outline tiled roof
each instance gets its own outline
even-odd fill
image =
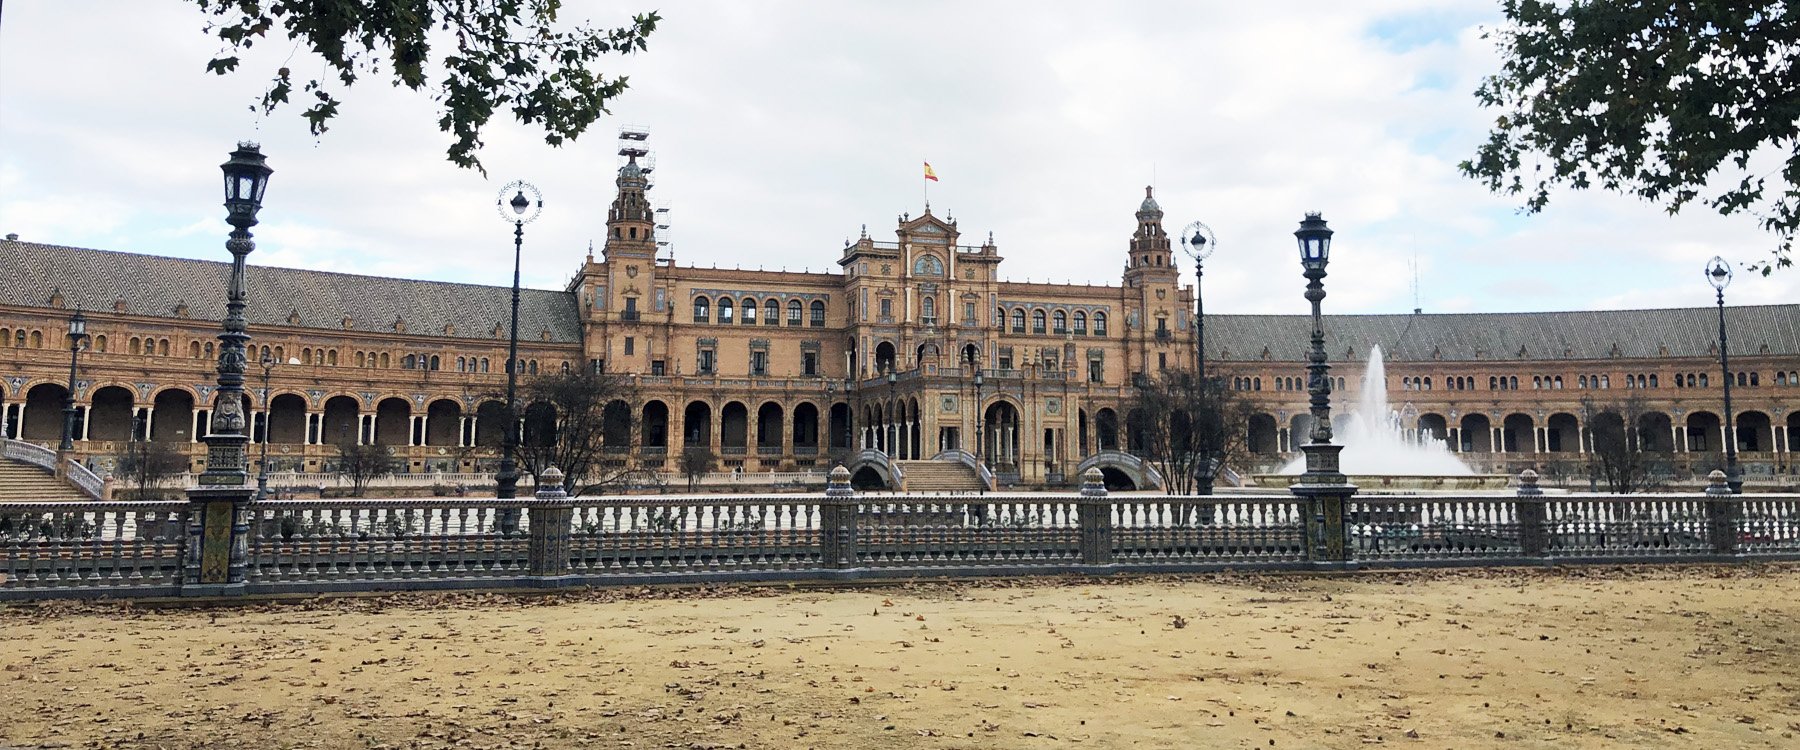
[[[257,266],[253,254],[246,272],[249,323],[253,326],[289,325],[341,331],[344,317],[352,319],[352,330],[393,332],[396,319],[404,322],[407,335],[445,336],[446,325],[454,325],[455,337],[492,338],[494,326],[510,320],[510,288]],[[187,304],[189,318],[214,321],[223,318],[230,263],[105,251],[0,239],[0,304],[39,307],[47,305],[54,290],[63,293],[65,307],[110,312],[121,298],[130,314],[175,318],[178,305]],[[581,332],[576,296],[560,291],[525,289],[521,292],[520,339],[539,342],[541,331],[549,330],[551,343],[579,343]]]
[[[1373,345],[1380,345],[1388,361],[1545,360],[1713,356],[1718,329],[1716,307],[1641,310],[1510,313],[1359,315],[1326,315],[1324,321],[1328,357],[1343,362],[1349,349],[1355,358],[1366,357]],[[1262,360],[1265,346],[1272,361],[1303,361],[1310,344],[1310,317],[1295,315],[1207,315],[1206,346],[1208,357],[1224,361]],[[1766,346],[1768,355],[1800,355],[1800,305],[1728,306],[1725,308],[1732,353],[1757,354]]]

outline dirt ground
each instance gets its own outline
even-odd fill
[[[1315,575],[1264,575],[917,584],[867,589],[714,588],[583,592],[563,596],[419,595],[207,609],[145,610],[118,604],[42,604],[0,609],[0,747],[143,748],[1252,748],[1752,748],[1800,746],[1800,567],[1696,568]]]

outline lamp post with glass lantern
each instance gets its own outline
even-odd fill
[[[1741,494],[1743,482],[1737,454],[1737,436],[1735,431],[1731,398],[1732,374],[1729,367],[1728,340],[1725,322],[1724,291],[1732,279],[1732,272],[1729,264],[1720,257],[1715,256],[1707,264],[1705,272],[1709,282],[1715,288],[1718,311],[1719,343],[1719,355],[1723,384],[1724,436],[1726,465],[1725,470],[1727,485],[1733,494]]]
[[[1308,280],[1305,296],[1311,306],[1312,329],[1308,368],[1308,387],[1312,420],[1310,439],[1302,448],[1305,459],[1305,471],[1291,489],[1294,494],[1308,501],[1312,527],[1307,537],[1314,559],[1340,563],[1347,559],[1344,543],[1344,503],[1356,490],[1340,470],[1339,455],[1344,446],[1331,444],[1330,397],[1332,389],[1324,344],[1321,304],[1325,296],[1323,285],[1333,232],[1319,213],[1307,213],[1296,233],[1304,277]]]
[[[62,432],[58,450],[61,454],[72,451],[77,410],[75,396],[77,385],[77,368],[78,356],[84,341],[87,337],[85,316],[79,309],[69,318],[68,329],[69,344],[71,356],[66,396],[64,400]]]
[[[1195,377],[1201,382],[1205,382],[1204,325],[1202,291],[1203,263],[1216,248],[1216,239],[1211,229],[1203,223],[1196,221],[1189,224],[1183,231],[1181,243],[1185,252],[1193,261],[1196,275],[1195,294]]]
[[[541,195],[532,184],[522,181],[515,181],[506,185],[500,192],[496,205],[502,218],[514,225],[515,261],[511,297],[511,318],[507,367],[506,406],[509,423],[502,440],[503,454],[497,477],[497,498],[510,499],[515,498],[518,476],[515,455],[518,445],[519,418],[516,405],[519,326],[520,286],[520,267],[522,251],[523,226],[538,217],[542,207]],[[516,510],[509,509],[507,516],[511,523],[516,523]]]
[[[243,141],[222,166],[228,222],[233,228],[225,247],[233,256],[228,278],[226,314],[223,321],[217,365],[217,389],[208,434],[203,438],[207,446],[206,468],[188,494],[191,505],[186,583],[200,593],[221,593],[243,584],[247,529],[246,506],[256,492],[247,483],[246,418],[244,411],[247,328],[245,272],[247,256],[256,248],[249,230],[259,222],[257,216],[271,172],[257,144]]]

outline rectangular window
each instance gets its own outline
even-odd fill
[[[977,324],[976,305],[974,302],[965,302],[963,306],[963,313],[961,322],[965,325],[973,325]]]
[[[715,354],[713,349],[703,349],[699,351],[697,371],[702,374],[710,374],[714,372],[715,360],[714,362]]]
[[[624,354],[628,356],[634,355],[635,351],[635,337],[631,336],[624,337]]]
[[[892,299],[882,299],[880,302],[880,318],[884,321],[889,321],[892,317]]]
[[[752,375],[767,375],[767,352],[761,351],[752,351],[750,354],[750,370]]]
[[[1013,369],[1013,360],[1011,354],[1003,354],[998,357],[998,369],[1003,370],[1009,370]]]
[[[817,365],[818,361],[818,354],[815,352],[803,352],[803,374],[806,376],[816,376],[818,373]]]
[[[1167,354],[1158,352],[1158,366],[1159,370],[1167,370]]]
[[[1088,382],[1099,383],[1104,382],[1104,364],[1102,359],[1089,360],[1088,375]]]
[[[651,363],[651,375],[656,376],[664,376],[666,373],[666,365],[664,360],[653,360]]]
[[[625,297],[625,309],[623,312],[623,319],[626,321],[634,321],[639,320],[639,312],[637,308],[637,297]]]

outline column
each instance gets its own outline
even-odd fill
[[[10,420],[13,409],[13,404],[0,404],[0,438],[11,438],[10,425]]]
[[[1781,453],[1791,453],[1791,446],[1789,442],[1788,434],[1786,425],[1780,424],[1775,424],[1774,430],[1776,445]]]
[[[1684,431],[1672,419],[1671,428],[1671,440],[1672,450],[1675,452],[1687,453],[1688,449],[1684,437]]]
[[[79,428],[79,440],[84,441],[89,441],[89,432],[91,407],[87,406],[78,407],[77,417]]]
[[[1533,426],[1534,453],[1543,453],[1547,452],[1547,428],[1541,427]]]
[[[1448,447],[1451,452],[1461,453],[1460,427],[1447,427]]]
[[[12,437],[16,439],[22,437],[25,424],[27,403],[22,401],[15,409],[15,418],[17,427]]]
[[[149,407],[145,407],[144,432],[142,439],[148,441],[154,433],[154,406]]]
[[[1490,440],[1491,450],[1495,453],[1506,453],[1504,443],[1504,431],[1503,427],[1495,427],[1491,429]]]
[[[1720,426],[1721,440],[1721,451],[1725,450],[1731,447],[1736,447],[1732,441],[1732,437],[1727,430],[1722,421]]]

